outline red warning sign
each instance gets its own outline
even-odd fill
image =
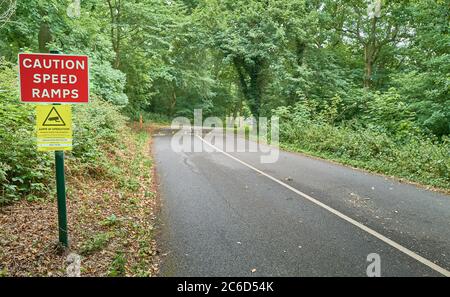
[[[89,68],[87,56],[48,54],[19,54],[20,97],[22,102],[47,103],[88,103],[89,99]]]

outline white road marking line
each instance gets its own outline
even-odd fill
[[[389,245],[409,256],[419,262],[427,266],[433,270],[447,277],[450,277],[450,272],[436,264],[419,255],[405,247],[399,244],[361,223],[349,217],[335,209],[319,201],[289,185],[243,161],[222,150],[214,145],[208,142],[198,135],[196,135],[200,140],[213,148],[217,151],[225,155],[247,167],[268,178],[292,191],[315,204],[325,209],[335,215],[359,228],[384,242]]]

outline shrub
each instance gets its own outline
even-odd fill
[[[92,79],[91,92],[98,95],[106,101],[116,105],[126,105],[128,102],[128,98],[124,92],[126,81],[126,75],[119,70],[115,69],[107,62],[102,62],[94,58],[91,62],[90,70]]]
[[[4,204],[25,197],[30,199],[34,199],[48,192],[48,184],[50,183],[51,169],[51,156],[48,154],[37,153],[34,130],[34,106],[19,103],[17,87],[17,69],[12,65],[1,60],[0,61],[0,166],[0,204]]]
[[[280,144],[286,148],[298,151],[305,151],[320,156],[337,160],[347,164],[375,171],[381,173],[403,177],[410,180],[450,189],[450,140],[444,137],[441,143],[419,134],[397,135],[384,133],[378,126],[364,127],[357,123],[335,126],[323,121],[323,118],[315,118],[310,107],[304,104],[298,104],[294,107],[284,107],[274,110],[274,114],[280,117]]]
[[[90,104],[75,106],[73,110],[73,122],[74,138],[72,155],[84,162],[96,162],[104,153],[103,148],[107,145],[112,145],[117,142],[119,135],[119,131],[125,127],[126,121],[126,117],[120,114],[118,107],[95,96],[91,96]]]

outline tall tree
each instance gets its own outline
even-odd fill
[[[323,4],[323,10],[329,14],[334,23],[335,32],[342,38],[338,41],[355,47],[362,52],[364,67],[363,84],[365,88],[372,88],[376,67],[382,65],[384,61],[380,61],[383,55],[383,51],[389,47],[397,47],[408,42],[408,40],[411,36],[412,25],[408,16],[407,1],[390,1],[372,0],[370,1],[358,0],[336,1],[325,1]]]
[[[252,113],[255,117],[259,117],[264,91],[268,83],[271,65],[275,64],[287,49],[290,41],[293,40],[300,58],[304,45],[301,33],[300,21],[305,9],[305,1],[292,1],[256,0],[252,1],[238,0],[207,0],[199,6],[202,10],[205,25],[209,27],[211,34],[211,45],[219,50],[223,56],[225,61],[233,65],[237,75],[238,83]]]

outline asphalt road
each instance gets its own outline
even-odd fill
[[[185,135],[196,145],[205,145],[211,152],[174,152],[171,147],[172,130],[163,130],[154,137],[154,153],[160,184],[162,207],[162,249],[165,254],[161,271],[161,276],[365,276],[368,265],[367,255],[377,253],[381,260],[381,276],[450,276],[450,197],[398,182],[394,180],[294,153],[281,152],[278,161],[272,164],[261,164],[260,159],[261,153],[224,153],[206,144],[204,136]],[[207,141],[220,148],[221,137]]]

